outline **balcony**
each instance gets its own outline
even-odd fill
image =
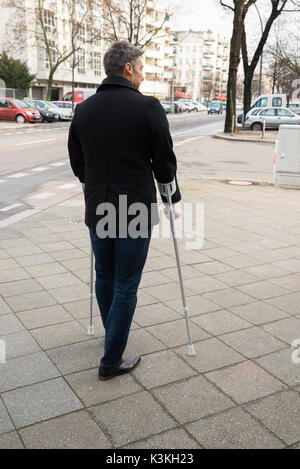
[[[168,79],[172,79],[173,75],[173,73],[171,72],[164,72],[163,77],[163,78]]]
[[[165,59],[164,62],[164,66],[166,67],[173,68],[174,64],[172,60],[168,59]]]
[[[163,59],[163,57],[164,57],[162,52],[157,50],[151,49],[146,49],[145,54],[146,57],[157,59]]]
[[[156,65],[145,64],[145,73],[147,73],[162,74],[164,72],[164,68],[162,67],[154,66]]]
[[[156,95],[160,95],[166,97],[169,95],[169,84],[160,82],[144,80],[141,86],[141,92],[147,94]]]

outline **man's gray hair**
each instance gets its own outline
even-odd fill
[[[121,75],[123,72],[125,64],[130,62],[134,67],[139,56],[143,56],[144,51],[126,41],[121,41],[119,42],[115,42],[107,51],[104,56],[104,66],[105,72],[108,77],[116,75]]]

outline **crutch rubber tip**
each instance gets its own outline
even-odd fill
[[[188,356],[194,356],[196,354],[195,351],[194,347],[193,345],[189,345],[188,348]]]
[[[94,327],[93,326],[89,326],[88,330],[88,334],[89,336],[93,336],[94,334]]]

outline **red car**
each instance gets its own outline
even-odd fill
[[[24,102],[20,100],[13,98],[0,98],[0,120],[16,121],[18,123],[22,124],[26,122],[40,122],[41,116],[38,110],[31,108]]]

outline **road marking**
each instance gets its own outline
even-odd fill
[[[17,144],[15,145],[18,146],[32,144],[40,143],[44,143],[56,140],[56,138],[50,138],[52,139],[39,140],[27,142],[25,142]]]
[[[29,198],[44,199],[51,197],[55,195],[54,193],[46,192],[42,192],[44,193],[40,193],[32,196]]]
[[[68,163],[66,162],[57,162],[55,163],[51,163],[51,166],[55,166],[56,167],[60,166],[65,165]]]
[[[78,185],[75,183],[69,183],[67,184],[66,184],[59,186],[59,188],[64,189],[69,189]]]
[[[171,135],[173,137],[181,135],[183,135],[183,132],[177,132],[179,133],[175,133]]]
[[[8,132],[10,133],[4,133],[4,135],[9,136],[7,135],[12,135],[12,132]]]
[[[14,178],[19,178],[27,176],[29,173],[16,173],[11,175],[10,175],[7,177]]]
[[[5,180],[0,180],[0,184],[1,183],[5,182]]]
[[[193,137],[179,142],[174,144],[174,148],[176,146],[184,145],[183,144],[191,142],[195,140],[203,138],[203,136],[196,136],[198,137]]]
[[[1,209],[0,210],[2,212],[6,212],[13,209],[14,208],[21,206],[23,204],[16,203],[18,204],[13,204],[9,206],[5,207]]]
[[[36,167],[38,168],[33,168],[31,171],[39,172],[44,171],[50,169],[50,167]]]

